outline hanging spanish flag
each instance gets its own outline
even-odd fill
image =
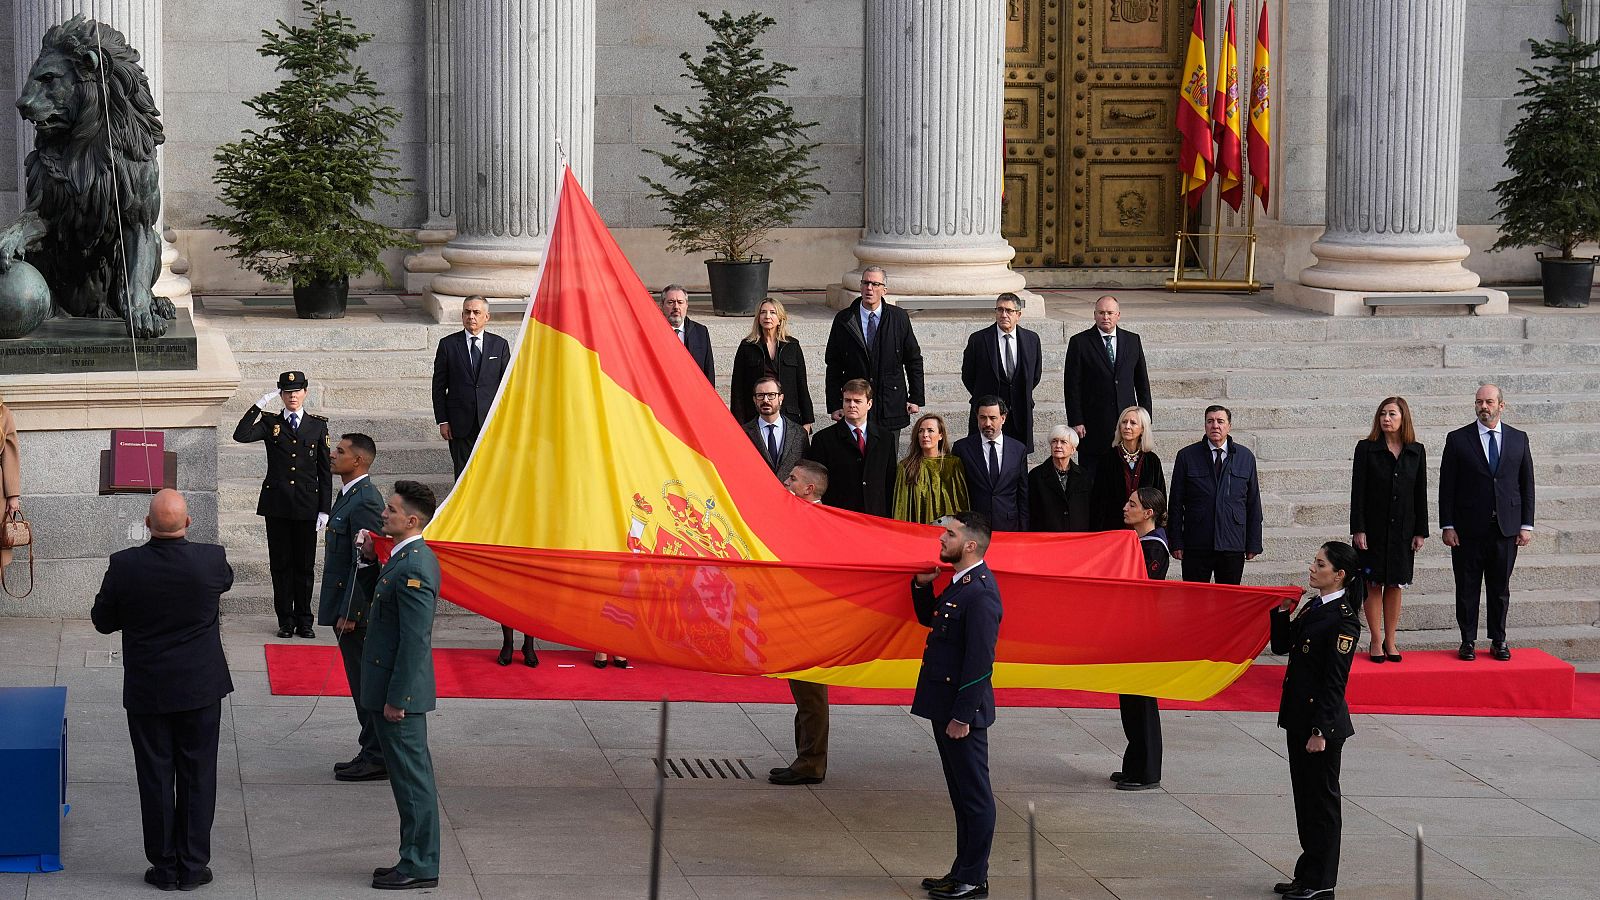
[[[679,343],[570,172],[565,174],[534,298],[512,361],[469,465],[424,534],[441,563],[445,599],[540,638],[687,669],[735,675],[790,675],[827,683],[896,687],[913,686],[928,630],[914,621],[910,577],[935,565],[938,529],[865,516],[800,501],[783,488]],[[1298,591],[1144,581],[1141,554],[1132,532],[1093,534],[998,534],[987,556],[1005,606],[994,677],[997,686],[1071,688],[1197,700],[1212,696],[1241,674],[1268,640],[1268,609]]]
[[[1218,174],[1220,195],[1235,211],[1239,210],[1243,194],[1242,134],[1240,112],[1240,91],[1235,30],[1235,3],[1231,0],[1228,6],[1224,41],[1219,52],[1218,88],[1214,98],[1213,126],[1216,139],[1216,169]]]
[[[1181,136],[1179,169],[1182,174],[1182,190],[1190,207],[1198,206],[1211,176],[1214,157],[1210,107],[1210,87],[1206,65],[1203,10],[1203,0],[1196,0],[1194,20],[1188,46],[1184,70],[1184,84],[1180,91],[1176,126]]]
[[[1271,81],[1270,71],[1269,32],[1267,5],[1263,2],[1256,34],[1256,42],[1252,58],[1252,75],[1250,91],[1248,138],[1248,157],[1253,193],[1259,198],[1263,211],[1268,209],[1271,175],[1270,123],[1271,119],[1270,89]]]

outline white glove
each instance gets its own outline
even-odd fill
[[[316,521],[316,530],[320,532],[325,529],[329,520],[329,515],[326,513],[318,513]]]
[[[274,391],[262,395],[262,396],[255,404],[257,408],[263,411],[267,411],[268,405],[274,400],[278,398],[278,392]]]

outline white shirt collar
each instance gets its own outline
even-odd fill
[[[363,480],[368,478],[369,474],[363,474],[351,480],[344,483],[340,489],[341,496],[348,494],[353,488]]]
[[[951,584],[957,584],[961,578],[972,571],[979,566],[983,564],[981,557],[978,562],[966,568],[954,573],[952,577]]]
[[[463,328],[463,333],[465,337],[469,342],[470,347],[470,342],[475,336],[481,340],[486,332],[481,332],[477,335],[473,335],[467,328]]]
[[[403,540],[395,544],[391,551],[391,558],[407,545],[422,538],[420,533],[409,538]]]
[[[1214,455],[1216,451],[1221,450],[1226,456],[1228,452],[1228,442],[1226,438],[1220,446],[1215,444],[1208,437],[1204,439],[1208,449],[1208,453]]]
[[[1319,606],[1339,599],[1344,596],[1345,590],[1342,588],[1320,596],[1318,603]]]
[[[1500,422],[1494,428],[1490,428],[1484,425],[1481,421],[1477,421],[1478,432],[1481,439],[1488,432],[1500,433]]]
[[[1098,339],[1103,343],[1105,338],[1109,337],[1115,339],[1118,335],[1118,328],[1113,328],[1112,332],[1106,332],[1100,329],[1096,326],[1094,330]]]
[[[1011,332],[1007,332],[997,323],[994,327],[998,334],[1002,338],[1008,337],[1016,338],[1018,329],[1014,328]]]

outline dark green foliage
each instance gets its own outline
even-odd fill
[[[1498,199],[1502,235],[1492,250],[1539,245],[1560,248],[1562,258],[1572,258],[1575,246],[1600,237],[1600,71],[1587,61],[1600,51],[1600,42],[1585,42],[1578,36],[1572,13],[1565,2],[1558,20],[1567,36],[1559,41],[1531,41],[1533,60],[1549,63],[1519,70],[1523,117],[1507,136],[1507,166],[1513,174],[1493,187]]]
[[[376,102],[383,95],[365,70],[355,64],[353,54],[374,36],[356,31],[353,20],[337,9],[328,11],[325,0],[301,0],[310,23],[302,27],[277,21],[277,31],[264,31],[260,55],[278,58],[277,70],[287,74],[280,86],[245,102],[267,126],[219,148],[214,155],[222,201],[235,212],[206,220],[231,237],[230,255],[269,280],[305,282],[358,275],[371,269],[387,275],[379,255],[388,248],[416,246],[403,233],[363,217],[377,196],[407,197],[385,133],[401,120],[397,110]]]
[[[715,19],[703,11],[698,14],[712,29],[715,37],[698,63],[688,53],[680,54],[688,71],[681,76],[691,81],[702,96],[698,108],[680,113],[654,108],[682,139],[673,142],[674,152],[647,150],[672,170],[672,181],[687,183],[682,192],[643,177],[671,217],[669,249],[687,253],[710,252],[723,259],[750,260],[770,229],[791,225],[823,186],[809,179],[819,168],[808,161],[815,144],[804,143],[806,132],[817,124],[798,122],[791,107],[771,92],[785,86],[793,66],[766,62],[757,41],[776,21],[755,11],[736,19],[727,10]]]

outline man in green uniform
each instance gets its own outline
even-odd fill
[[[382,889],[432,888],[438,885],[440,854],[440,823],[436,785],[427,740],[426,713],[435,709],[436,695],[431,649],[431,634],[440,581],[438,562],[420,536],[438,505],[432,490],[415,481],[397,481],[383,511],[383,533],[395,541],[390,556],[379,574],[365,644],[361,675],[361,705],[373,713],[377,732],[401,822],[400,861],[394,866],[375,869],[371,887]],[[362,542],[362,555],[371,556],[371,542]]]

